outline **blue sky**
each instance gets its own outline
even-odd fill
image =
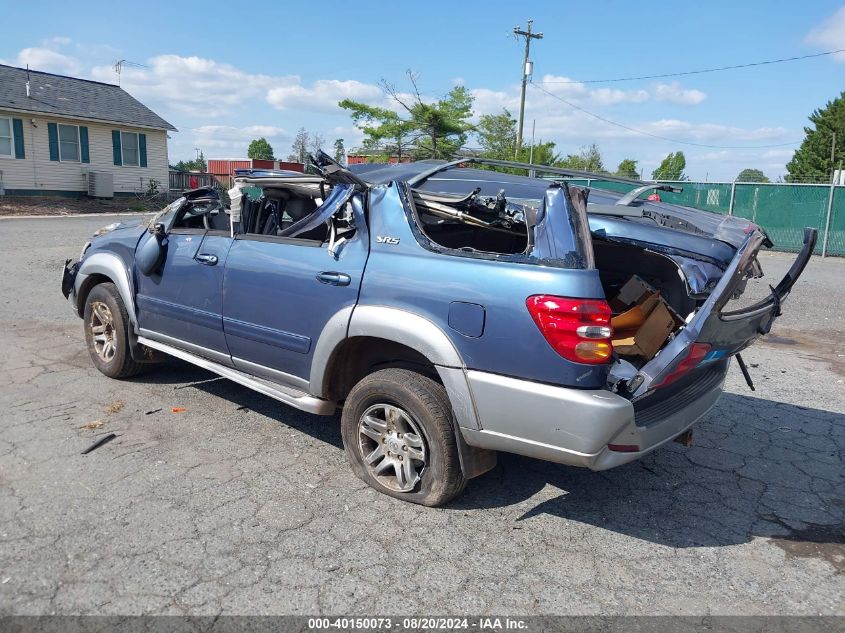
[[[845,5],[841,2],[666,2],[526,3],[504,2],[359,2],[203,2],[85,3],[84,10],[73,3],[16,3],[15,29],[5,29],[0,48],[1,62],[116,83],[111,65],[120,58],[143,64],[145,68],[124,68],[120,84],[178,128],[170,143],[171,161],[192,157],[197,146],[209,157],[244,157],[249,139],[266,135],[278,156],[287,156],[295,130],[304,127],[323,136],[328,143],[341,136],[351,148],[362,139],[336,101],[348,97],[377,104],[386,102],[377,82],[383,78],[406,89],[405,70],[416,71],[423,95],[436,99],[460,82],[476,95],[476,114],[517,111],[522,45],[513,38],[512,28],[530,18],[545,37],[532,45],[535,83],[665,73],[803,55],[845,47]],[[573,153],[591,142],[597,143],[611,169],[624,157],[636,158],[647,176],[669,151],[684,150],[692,179],[733,179],[742,167],[761,167],[772,179],[782,174],[796,144],[783,147],[753,148],[801,141],[808,113],[839,95],[845,85],[845,54],[756,68],[674,78],[615,83],[542,83],[544,89],[602,117],[679,141],[744,149],[703,148],[655,139],[603,123],[530,86],[528,90],[526,136],[535,120],[538,138],[555,141],[560,153]]]

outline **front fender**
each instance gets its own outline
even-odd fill
[[[115,284],[126,308],[133,332],[137,331],[138,326],[130,271],[121,259],[116,254],[105,252],[98,252],[85,257],[80,264],[74,283],[74,293],[77,313],[81,316],[84,309],[84,301],[91,286],[89,280],[92,275],[105,276]]]

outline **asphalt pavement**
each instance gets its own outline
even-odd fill
[[[338,419],[310,416],[177,360],[126,382],[110,380],[94,370],[84,345],[82,325],[59,293],[60,269],[97,227],[113,221],[111,217],[0,219],[0,614],[502,614],[845,614],[845,259],[813,259],[770,336],[743,354],[758,388],[751,393],[735,365],[718,406],[697,426],[693,448],[672,443],[633,464],[599,473],[501,454],[497,469],[475,480],[451,505],[437,510],[415,506],[374,493],[350,473],[342,447]],[[761,256],[768,283],[777,283],[793,256],[775,253]],[[80,451],[108,432],[117,438],[85,456]]]

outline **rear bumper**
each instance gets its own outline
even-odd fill
[[[481,448],[514,453],[564,464],[604,470],[635,460],[686,431],[713,407],[721,394],[724,377],[675,410],[668,411],[657,418],[651,415],[647,425],[638,426],[633,405],[626,399],[605,390],[582,390],[559,387],[470,370],[466,374],[480,428],[460,428],[467,444]],[[633,452],[617,452],[609,449],[608,444],[635,445],[641,450]]]

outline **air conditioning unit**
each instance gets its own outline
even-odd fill
[[[87,171],[88,197],[107,198],[114,198],[114,177],[113,173],[96,171]]]

